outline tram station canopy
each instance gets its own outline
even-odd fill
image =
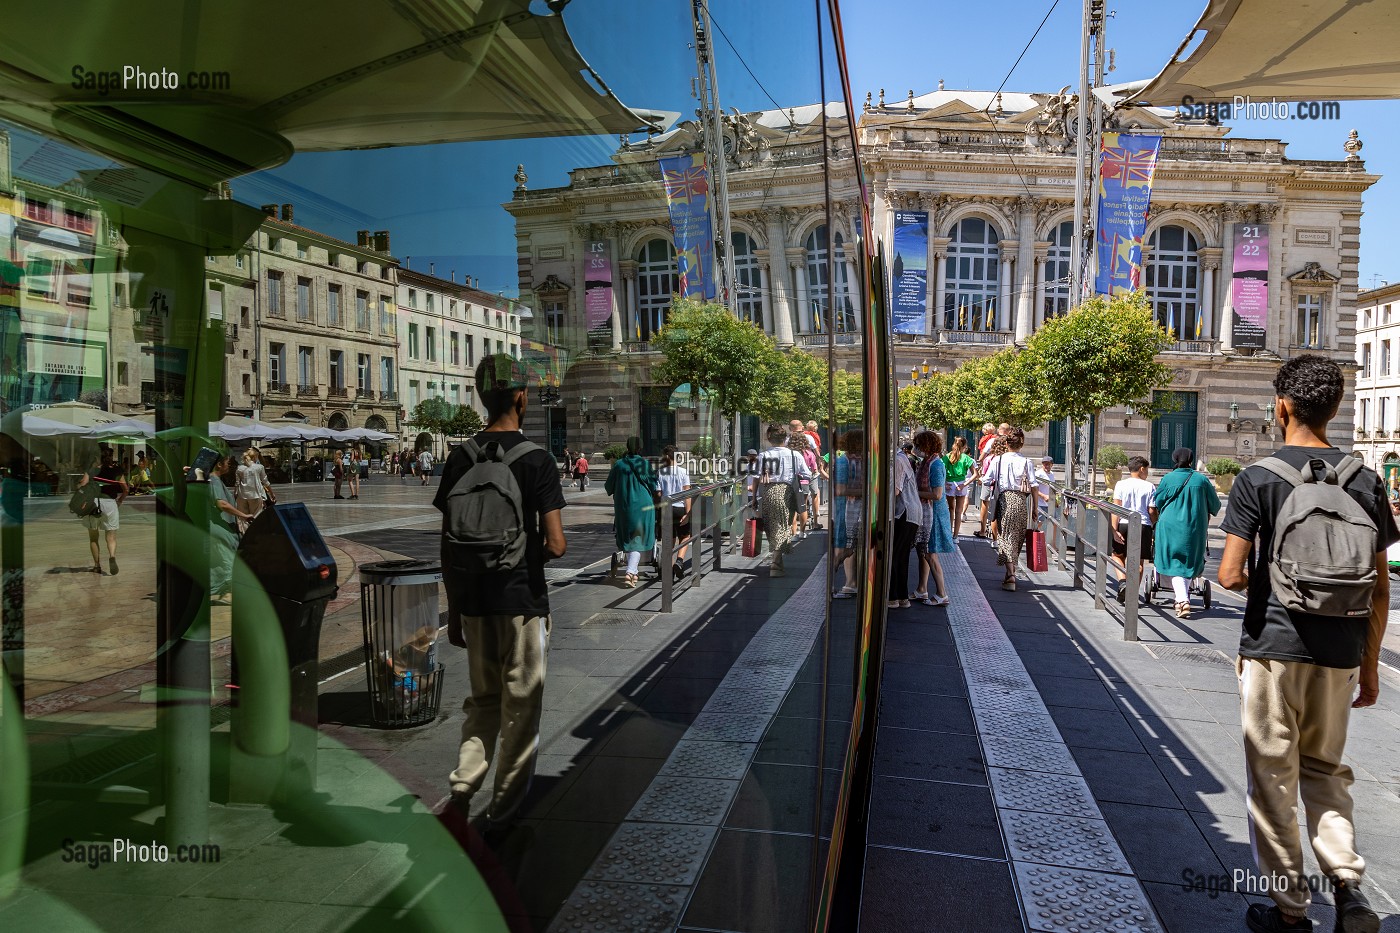
[[[294,151],[321,151],[521,138],[624,133],[660,128],[665,116],[625,107],[578,53],[559,13],[537,15],[528,0],[409,0],[345,5],[341,0],[242,0],[236,3],[191,3],[184,0],[150,0],[136,4],[8,4],[0,40],[0,114],[111,156],[190,181],[231,177],[284,161]],[[123,69],[129,65],[149,75],[170,71],[180,87],[138,88]],[[554,0],[549,9],[562,11],[567,1]]]
[[[1400,18],[1393,4],[1360,0],[1211,0],[1193,30],[1161,72],[1145,84],[1121,85],[1114,90],[1121,100],[1164,107],[1178,107],[1188,96],[1196,102],[1231,101],[1237,95],[1250,97],[1253,101],[1344,100],[1392,99],[1400,96]]]

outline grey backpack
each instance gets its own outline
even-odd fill
[[[1276,518],[1269,569],[1270,583],[1282,606],[1291,611],[1338,618],[1362,618],[1369,615],[1373,590],[1377,581],[1376,558],[1379,531],[1374,521],[1344,487],[1364,467],[1360,460],[1347,456],[1333,468],[1318,458],[1311,461],[1304,473],[1273,456],[1254,464],[1284,479],[1293,487]]]
[[[522,564],[526,553],[527,540],[522,493],[509,466],[523,455],[542,448],[529,441],[520,442],[503,455],[500,444],[489,443],[483,448],[470,438],[463,445],[472,465],[451,489],[446,500],[443,551],[444,569],[461,573],[480,574],[513,570]]]

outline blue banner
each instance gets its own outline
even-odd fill
[[[681,297],[711,299],[715,298],[714,265],[714,235],[709,209],[708,175],[704,155],[697,153],[659,160],[676,250],[679,281],[678,293]]]
[[[1160,136],[1137,135],[1106,132],[1103,137],[1100,155],[1100,184],[1096,242],[1097,273],[1095,287],[1097,293],[1113,296],[1141,289],[1142,245],[1150,199],[1152,181],[1161,140]]]
[[[894,216],[893,255],[891,274],[891,304],[893,329],[896,333],[927,334],[926,302],[927,298],[927,267],[929,220],[927,211],[896,211]]]

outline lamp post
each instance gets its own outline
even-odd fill
[[[1233,432],[1238,429],[1239,417],[1239,407],[1237,402],[1232,402],[1229,411],[1229,417],[1226,426],[1227,432]]]

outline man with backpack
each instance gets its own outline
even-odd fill
[[[1332,883],[1337,932],[1376,933],[1380,924],[1360,886],[1366,863],[1356,852],[1350,788],[1354,773],[1342,762],[1350,709],[1373,706],[1379,693],[1378,660],[1389,607],[1386,548],[1399,537],[1379,476],[1328,442],[1327,427],[1344,397],[1344,374],[1334,361],[1318,355],[1302,355],[1283,364],[1274,380],[1276,415],[1285,443],[1274,455],[1250,465],[1233,483],[1222,528],[1227,536],[1217,578],[1224,587],[1248,593],[1237,670],[1239,679],[1252,846],[1261,876],[1269,880],[1273,905],[1250,904],[1245,922],[1256,933],[1313,930],[1307,912],[1311,901],[1297,821],[1297,801],[1301,790],[1309,836],[1320,868]]]
[[[544,562],[562,556],[567,548],[560,515],[565,501],[554,456],[520,433],[528,400],[528,373],[521,362],[504,353],[484,357],[476,371],[476,386],[487,412],[487,427],[448,455],[434,505],[444,514],[442,553],[450,642],[468,650],[470,695],[464,702],[465,717],[457,767],[449,774],[453,803],[463,815],[494,761],[496,782],[484,819],[488,827],[499,827],[515,817],[526,796],[534,770],[551,625]]]

